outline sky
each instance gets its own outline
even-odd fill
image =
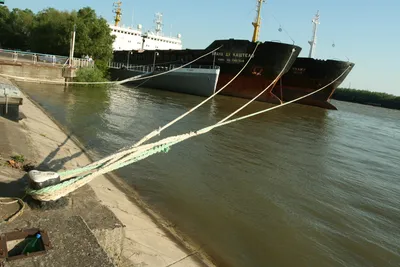
[[[312,32],[312,25],[311,21],[318,9],[320,13],[320,24],[318,28],[317,38],[316,59],[336,59],[354,62],[355,66],[341,86],[389,93],[400,96],[400,0],[267,0],[262,9],[262,22],[259,41],[279,41],[287,43],[293,43],[302,47],[301,56],[308,56],[309,46],[308,42],[311,38]],[[181,33],[184,48],[204,48],[216,39],[234,38],[251,40],[253,29],[251,23],[255,17],[257,0],[123,0],[122,5],[122,23],[128,26],[142,24],[145,30],[154,28],[154,15],[157,11],[163,14],[164,34],[168,35]],[[108,21],[113,22],[113,0],[70,0],[66,1],[54,0],[4,0],[9,8],[28,8],[36,12],[51,6],[61,10],[71,10],[89,6]],[[284,30],[278,32],[279,27]]]

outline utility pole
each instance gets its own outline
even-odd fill
[[[156,57],[160,54],[157,52],[154,53],[153,67],[153,73],[155,71],[155,67]]]
[[[75,44],[76,28],[76,24],[74,24],[74,26],[71,39],[70,51],[70,55],[69,66],[72,67],[73,65],[74,49]]]
[[[215,69],[215,62],[216,52],[214,52],[213,55],[213,69]]]
[[[129,69],[129,64],[130,56],[131,54],[132,56],[133,52],[131,49],[129,52],[128,50],[127,61],[127,69]]]

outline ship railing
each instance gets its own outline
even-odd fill
[[[187,65],[189,66],[185,66],[184,68],[188,68],[201,69],[219,69],[220,67],[216,65]],[[177,68],[185,64],[172,64],[174,65],[169,65],[169,67],[170,69]]]
[[[0,49],[0,62],[7,62],[17,64],[30,64],[47,66],[64,67],[67,65],[73,67],[77,68],[81,68],[94,67],[94,60],[89,59],[85,58],[73,58],[70,65],[69,61],[69,57],[56,55],[46,54],[27,51]]]
[[[134,71],[148,72],[152,72],[153,70],[153,66],[145,65],[136,65],[130,64],[128,65],[124,63],[118,62],[109,62],[108,66],[110,67],[108,68],[119,69],[124,69]]]
[[[108,66],[110,67],[108,68],[119,69],[124,69],[132,71],[148,72],[161,71],[167,71],[183,66],[183,64],[178,64],[180,65],[174,64],[168,65],[141,65],[127,64],[119,62],[109,62]],[[220,67],[216,65],[188,65],[190,66],[186,66],[183,68],[196,69],[219,69]]]

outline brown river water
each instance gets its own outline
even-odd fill
[[[295,104],[243,121],[219,128],[205,135],[188,140],[175,146],[166,154],[158,154],[119,170],[118,174],[129,184],[137,189],[143,199],[197,243],[222,266],[285,266],[308,267],[313,266],[384,267],[400,265],[400,111],[335,101],[331,101],[340,110],[332,111]],[[66,90],[61,86],[20,83],[24,91],[58,121],[79,138],[86,147],[104,156],[133,143],[151,131],[168,122],[204,99],[199,97],[143,88],[136,89],[127,87],[101,88],[72,87]],[[216,122],[245,103],[244,99],[219,96],[163,133],[163,137],[198,129]],[[244,114],[265,108],[271,105],[257,102],[251,105],[239,114]]]

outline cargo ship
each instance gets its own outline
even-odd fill
[[[337,79],[333,84],[322,90],[304,99],[297,101],[297,103],[302,104],[320,107],[323,108],[336,110],[336,107],[328,102],[336,89],[346,78],[354,66],[354,63],[350,62],[334,60],[323,60],[315,59],[314,56],[316,45],[316,41],[317,27],[319,23],[319,11],[312,20],[313,25],[312,40],[309,42],[310,46],[309,57],[298,57],[290,69],[281,79],[273,89],[273,93],[279,97],[283,102],[290,101],[315,91],[319,89]],[[338,80],[337,78],[341,75],[342,75]]]
[[[114,63],[123,63],[127,62],[139,66],[157,66],[173,64],[185,64],[219,47],[217,51],[195,62],[195,65],[218,66],[220,71],[216,89],[219,89],[234,78],[244,66],[249,59],[249,63],[239,76],[222,91],[221,94],[237,97],[246,98],[252,98],[258,94],[263,90],[281,73],[286,73],[295,61],[301,50],[301,47],[295,45],[270,41],[257,43],[261,22],[260,14],[262,4],[265,0],[257,0],[257,16],[253,23],[254,29],[252,41],[232,39],[216,40],[204,49],[193,49],[171,50],[160,49],[148,50],[150,49],[114,51],[113,60]],[[257,100],[275,103],[280,103],[280,99],[272,93],[273,86]],[[117,72],[114,72],[114,78],[118,78]]]

